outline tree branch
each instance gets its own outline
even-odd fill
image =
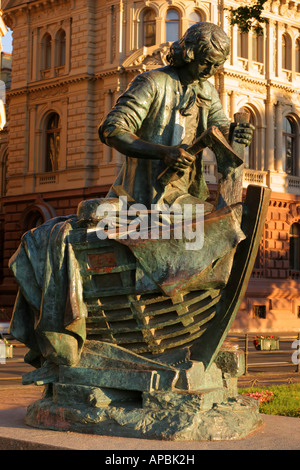
[[[256,0],[253,6],[241,6],[235,9],[231,9],[231,14],[230,25],[237,25],[241,32],[248,33],[252,29],[258,35],[263,35],[263,26],[261,25],[268,23],[268,19],[261,17],[264,9],[264,5],[268,0]]]

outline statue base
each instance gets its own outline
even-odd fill
[[[180,382],[182,389],[166,387],[166,380],[148,381],[144,375],[138,380],[138,374],[126,383],[126,373],[115,370],[112,374],[96,369],[60,366],[56,383],[49,383],[44,398],[30,405],[27,410],[26,425],[44,429],[110,436],[180,441],[215,440],[234,440],[243,438],[259,428],[262,424],[257,400],[238,394],[237,381],[241,371],[244,356],[241,351],[228,350],[224,349],[219,354],[209,370],[205,371],[202,363],[194,362],[191,368],[185,371]],[[116,387],[119,373],[123,376],[122,386]],[[159,389],[158,383],[163,384],[163,389]]]
[[[243,438],[259,428],[262,424],[257,405],[253,400],[240,396],[212,406],[210,410],[199,410],[191,405],[192,399],[189,406],[184,399],[185,405],[180,409],[174,407],[167,409],[157,403],[156,397],[146,398],[146,403],[138,407],[133,405],[109,406],[98,409],[83,405],[71,406],[61,405],[50,399],[40,400],[29,407],[25,423],[31,426],[51,430],[75,432],[109,436],[181,441],[220,440],[234,440]]]

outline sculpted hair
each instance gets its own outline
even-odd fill
[[[194,60],[196,54],[204,54],[211,50],[216,50],[222,53],[226,58],[229,54],[230,50],[230,39],[220,27],[212,23],[203,22],[199,22],[189,28],[184,35],[179,41],[175,41],[170,47],[170,51],[167,57],[168,62],[175,67],[180,67]]]

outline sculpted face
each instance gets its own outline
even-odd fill
[[[197,54],[195,58],[192,62],[188,63],[185,68],[189,81],[205,81],[216,73],[219,67],[224,64],[227,58],[223,53],[214,49],[211,49],[204,54]]]

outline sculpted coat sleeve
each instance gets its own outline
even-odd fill
[[[107,116],[101,124],[99,128],[99,136],[101,141],[107,145],[111,145],[111,138],[124,133],[134,134],[138,136],[142,127],[143,123],[149,112],[150,108],[155,96],[155,91],[153,87],[152,81],[145,77],[140,75],[133,81],[128,89],[118,100],[114,108]]]

